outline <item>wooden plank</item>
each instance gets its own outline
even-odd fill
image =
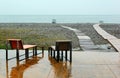
[[[113,47],[119,52],[120,52],[120,39],[110,39],[108,40]]]
[[[111,44],[116,50],[116,51],[120,52],[120,39],[119,39],[112,35],[103,30],[99,25],[100,24],[96,24],[92,26],[94,27],[94,28],[97,32],[99,34]]]

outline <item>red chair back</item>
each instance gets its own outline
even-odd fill
[[[10,40],[9,40],[11,48],[14,49],[23,49],[23,45],[21,39],[12,39]]]

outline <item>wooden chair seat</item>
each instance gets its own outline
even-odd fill
[[[56,47],[55,46],[51,46],[51,47],[54,51]]]
[[[25,50],[25,58],[27,59],[29,56],[29,49],[32,48],[33,48],[33,56],[36,55],[37,55],[37,45],[23,45],[22,40],[20,39],[7,39],[6,50],[6,58],[8,61],[8,43],[10,43],[11,50],[12,49],[16,49],[16,57],[19,61],[19,50]]]
[[[23,49],[29,49],[30,48],[37,47],[37,45],[23,45]]]

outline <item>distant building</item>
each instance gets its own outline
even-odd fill
[[[52,19],[52,24],[56,24],[56,19]]]
[[[101,21],[98,22],[101,23],[101,24],[105,22],[101,20]]]

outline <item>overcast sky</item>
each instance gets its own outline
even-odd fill
[[[0,15],[12,15],[10,14],[15,15],[120,15],[120,0],[0,0]]]

